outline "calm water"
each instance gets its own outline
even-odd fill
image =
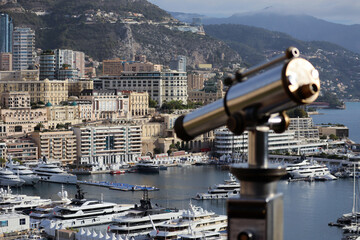
[[[318,111],[323,114],[319,115],[312,115],[315,124],[328,123],[334,123],[332,124],[338,123],[343,124],[349,128],[349,135],[350,139],[360,144],[360,102],[346,102],[346,109],[342,110],[330,109],[322,109]]]
[[[312,239],[337,240],[341,239],[342,233],[338,228],[327,226],[328,222],[333,221],[342,214],[351,211],[352,207],[352,195],[353,183],[351,179],[328,182],[296,182],[288,183],[282,180],[279,184],[279,192],[283,192],[284,196],[284,239],[289,240]],[[112,176],[106,174],[80,177],[81,180],[87,180],[91,179],[101,181],[108,181],[124,183],[153,185],[161,189],[160,191],[150,192],[149,196],[154,204],[156,203],[162,206],[174,207],[186,209],[189,203],[191,197],[195,196],[197,192],[206,192],[209,186],[219,183],[228,178],[227,172],[213,166],[193,166],[191,167],[178,167],[170,168],[165,171],[161,171],[159,175],[148,175],[136,173],[130,173],[122,175]],[[86,198],[100,198],[102,192],[105,200],[120,203],[138,203],[143,194],[139,192],[124,192],[112,190],[105,188],[82,185]],[[44,183],[40,183],[33,187],[24,187],[18,190],[19,193],[32,194],[40,195],[45,198],[51,198],[55,199],[56,193],[61,189],[61,184]],[[226,201],[222,200],[200,201],[192,200],[193,203],[221,214],[226,214]],[[65,188],[72,198],[76,191],[75,186],[66,185]]]

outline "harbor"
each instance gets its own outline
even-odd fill
[[[335,181],[315,182],[306,182],[302,181],[289,183],[286,180],[280,181],[278,188],[284,195],[284,239],[328,239],[330,240],[341,239],[342,235],[342,229],[328,226],[328,223],[335,220],[344,213],[350,212],[352,207],[353,187],[353,179],[347,178]],[[97,181],[120,182],[139,185],[150,184],[159,187],[159,191],[148,192],[152,203],[160,206],[181,209],[187,209],[191,198],[200,192],[206,192],[210,186],[221,183],[225,180],[229,178],[228,171],[221,170],[218,166],[206,166],[174,167],[162,172],[159,174],[143,174],[137,173],[117,175],[104,174],[88,175],[79,176],[80,181]],[[133,204],[138,203],[143,196],[143,191],[124,193],[121,191],[114,191],[107,188],[89,185],[81,185],[87,199],[100,199],[102,194],[104,202],[114,202],[120,204]],[[13,189],[14,194],[38,195],[44,198],[57,199],[57,194],[61,188],[61,184],[45,182],[40,182],[33,187],[29,186],[25,186]],[[213,211],[218,214],[226,214],[226,199],[217,199],[219,200],[201,201],[192,200],[193,204],[209,211]],[[77,190],[75,185],[68,185],[64,186],[70,198],[75,196]],[[89,230],[106,231],[108,225],[92,227]]]

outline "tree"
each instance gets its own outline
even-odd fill
[[[4,167],[6,162],[6,159],[5,159],[1,157],[0,158],[0,166]]]
[[[153,152],[155,153],[153,154],[160,154],[161,153],[161,149],[159,148],[154,148]]]
[[[45,126],[41,123],[38,123],[34,128],[35,131],[41,131],[44,127]]]
[[[308,117],[308,115],[306,111],[301,108],[297,107],[298,108],[294,108],[287,111],[288,116],[291,118],[295,118],[299,117],[300,118],[304,118]]]
[[[334,135],[335,134],[330,134],[329,137],[331,140],[338,140],[339,139],[338,136]]]
[[[157,101],[150,98],[149,99],[149,107],[152,108],[156,108],[157,104],[158,105]]]

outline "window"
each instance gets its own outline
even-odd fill
[[[8,220],[3,220],[5,221],[0,221],[0,227],[7,227],[8,225]]]
[[[25,225],[26,223],[26,219],[24,218],[25,219],[20,219],[20,225]]]

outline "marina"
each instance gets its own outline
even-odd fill
[[[292,239],[296,240],[305,239],[322,239],[337,240],[342,238],[342,229],[328,226],[328,223],[335,220],[344,213],[351,212],[353,193],[353,178],[346,178],[335,181],[315,182],[308,182],[300,181],[289,184],[286,180],[279,182],[278,190],[284,194],[284,239]],[[150,183],[159,187],[160,191],[149,192],[149,197],[153,203],[163,207],[168,207],[180,209],[187,209],[189,204],[189,200],[199,192],[206,192],[209,186],[221,183],[228,178],[228,171],[224,171],[218,166],[194,166],[183,168],[179,167],[171,168],[158,174],[142,174],[138,173],[117,175],[102,174],[78,176],[83,181],[101,181],[130,183],[138,185],[142,185]],[[122,204],[136,204],[142,197],[144,192],[131,192],[124,194],[120,191],[113,191],[108,188],[99,187],[90,185],[81,185],[87,199],[100,199],[102,193],[104,201]],[[33,186],[25,186],[13,190],[14,194],[38,195],[44,198],[56,199],[61,185],[47,182],[41,182]],[[214,201],[199,201],[193,202],[194,205],[199,206],[206,210],[214,212],[218,214],[226,214],[226,200],[220,200]],[[76,193],[76,189],[75,185],[65,185],[65,189],[71,199]],[[104,235],[109,225],[90,227],[90,230],[102,231]]]

